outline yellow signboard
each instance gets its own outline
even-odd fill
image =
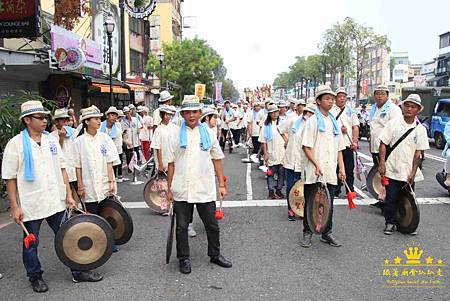
[[[204,84],[195,84],[195,95],[199,97],[200,100],[202,100],[205,96],[206,85]]]

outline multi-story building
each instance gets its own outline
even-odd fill
[[[365,72],[368,85],[368,91],[369,93],[373,92],[374,88],[379,85],[386,83],[390,80],[390,56],[389,45],[373,45],[368,50],[368,55],[365,64],[366,68]]]
[[[182,26],[181,5],[184,0],[157,0],[156,9],[150,17],[150,49],[152,53],[156,53],[162,49],[163,44],[181,40],[182,38]]]
[[[421,73],[419,74],[424,77],[424,81],[427,82],[434,77],[435,71],[437,65],[435,60],[431,60],[433,61],[426,62],[422,64]]]
[[[437,65],[435,71],[435,77],[434,77],[428,81],[429,85],[437,87],[444,86],[449,86],[450,84],[449,78],[450,72],[450,31],[443,34],[439,35],[439,49],[438,56],[436,59],[436,63]]]

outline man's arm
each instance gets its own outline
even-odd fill
[[[168,164],[167,177],[168,185],[167,200],[170,202],[174,201],[173,200],[172,188],[172,184],[174,173],[174,164],[175,163],[171,162],[169,163]]]
[[[9,179],[7,180],[6,181],[6,187],[10,204],[11,212],[11,217],[13,218],[15,222],[19,224],[23,219],[23,212],[19,205],[17,201],[17,190],[18,192],[17,185],[17,179]]]
[[[311,147],[303,146],[303,150],[308,160],[315,166],[316,170],[315,172],[317,176],[322,176],[323,174],[319,163],[316,159],[314,155],[313,149]]]
[[[413,161],[413,165],[411,173],[408,177],[407,181],[411,186],[414,182],[414,181],[416,173],[421,161],[421,150],[416,150],[414,154]]]
[[[215,172],[215,173],[218,179],[219,185],[219,193],[222,200],[225,196],[226,196],[227,192],[224,179],[223,169],[222,160],[218,159],[219,160],[213,159],[212,160],[214,166]]]
[[[77,205],[76,201],[73,199],[72,194],[71,188],[69,182],[69,178],[65,168],[61,168],[62,175],[66,190],[66,206],[69,208],[75,208]]]
[[[385,174],[385,164],[387,148],[386,146],[387,145],[382,142],[380,142],[379,153],[379,161],[380,159],[378,170],[381,176],[383,177]]]

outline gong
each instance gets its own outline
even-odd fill
[[[385,191],[384,193],[385,187],[382,185],[381,180],[381,176],[379,172],[378,171],[378,165],[374,165],[369,172],[366,181],[366,185],[369,192],[374,198],[378,200],[380,199],[380,195],[385,195]]]
[[[164,175],[159,175],[147,182],[144,188],[144,199],[150,209],[160,214],[168,212],[167,191],[167,177]]]
[[[116,197],[110,197],[103,201],[99,203],[99,215],[105,219],[110,225],[113,231],[114,240],[116,245],[122,245],[126,243],[131,239],[133,232],[133,222],[131,217],[129,213],[123,206],[120,201],[118,201]]]
[[[62,263],[72,269],[80,271],[84,271],[96,269],[106,263],[112,255],[114,242],[113,233],[111,227],[105,219],[99,216],[90,214],[79,214],[70,217],[67,221],[62,224],[55,237],[55,250],[58,257]]]
[[[445,171],[440,172],[436,173],[436,179],[441,186],[448,191],[449,195],[450,193],[450,186],[449,188],[446,184],[445,186],[446,175]]]
[[[331,214],[331,200],[329,192],[325,184],[323,183],[316,183],[312,189],[311,194],[306,201],[307,203],[307,218],[308,224],[310,228],[314,233],[318,234],[322,234],[325,230],[330,218]]]
[[[397,205],[398,231],[405,234],[410,234],[416,231],[419,224],[420,218],[420,212],[413,194],[407,187],[403,187],[400,192],[397,201]]]
[[[298,180],[291,189],[289,195],[289,203],[292,210],[296,215],[300,217],[304,217],[304,208],[305,204],[304,191],[304,183],[302,180]]]

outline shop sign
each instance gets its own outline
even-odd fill
[[[40,14],[39,13],[39,1],[33,0],[0,0],[0,38],[15,38],[28,37],[28,38],[40,36],[39,23]]]

